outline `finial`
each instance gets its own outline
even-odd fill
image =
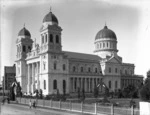
[[[107,25],[105,20],[105,24],[104,29],[107,29]]]
[[[24,24],[24,29],[25,27],[25,22]]]

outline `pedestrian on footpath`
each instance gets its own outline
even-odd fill
[[[29,107],[31,110],[32,103],[30,99],[29,103]]]
[[[36,108],[36,102],[34,100],[33,104],[33,108]]]

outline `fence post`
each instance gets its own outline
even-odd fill
[[[25,105],[26,103],[26,97],[25,99]]]
[[[70,110],[72,110],[72,102],[70,100]]]
[[[50,101],[50,106],[52,109],[52,98]]]
[[[97,103],[95,103],[95,114],[97,115]]]
[[[59,109],[61,109],[61,99],[59,102]]]
[[[45,99],[43,99],[43,106],[45,106]]]
[[[114,105],[112,103],[111,108],[111,115],[114,115]]]
[[[134,115],[134,105],[132,105],[131,108],[131,115]]]
[[[81,111],[83,114],[83,102],[81,102]]]

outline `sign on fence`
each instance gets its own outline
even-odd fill
[[[150,103],[148,102],[140,102],[140,115],[150,115]]]

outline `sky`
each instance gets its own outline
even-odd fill
[[[40,34],[39,30],[42,25],[42,21],[44,17],[49,11],[51,7],[53,13],[57,18],[59,22],[59,26],[63,29],[62,34],[62,49],[66,51],[79,52],[93,54],[94,48],[94,43],[95,37],[98,31],[102,30],[106,22],[109,29],[113,30],[116,34],[118,42],[117,46],[119,51],[117,54],[123,58],[123,62],[128,63],[135,63],[135,74],[146,75],[146,73],[150,68],[150,55],[149,51],[150,47],[150,34],[149,36],[150,27],[150,8],[148,7],[150,2],[143,0],[144,1],[139,0],[135,1],[135,0],[130,1],[110,0],[21,0],[23,1],[15,0],[3,0],[1,6],[1,73],[0,73],[3,77],[4,66],[11,66],[15,63],[16,53],[16,41],[18,33],[24,26],[30,31],[32,39],[37,39],[38,43],[40,39]]]

